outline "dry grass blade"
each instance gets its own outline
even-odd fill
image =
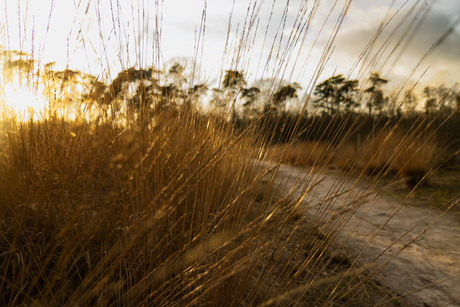
[[[263,307],[275,305],[287,300],[292,300],[292,296],[303,295],[310,289],[317,287],[327,283],[333,283],[343,278],[344,277],[357,275],[367,270],[369,268],[360,268],[362,269],[357,269],[347,272],[342,273],[330,278],[326,278],[315,281],[314,283],[291,290],[277,297],[272,298],[261,304],[257,307]]]

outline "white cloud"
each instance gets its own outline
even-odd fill
[[[119,1],[121,7],[117,9],[115,0],[81,1],[81,6],[76,8],[71,0],[53,0],[29,1],[26,21],[26,0],[21,0],[21,22],[27,24],[19,35],[17,4],[8,4],[8,35],[11,49],[19,49],[20,43],[25,52],[33,52],[45,62],[57,60],[65,65],[97,74],[108,65],[114,66],[111,71],[112,77],[123,66],[129,66],[137,64],[150,65],[155,58],[154,41],[155,15],[162,20],[161,50],[164,61],[177,56],[194,57],[194,50],[202,16],[204,0],[164,0],[159,12],[153,2],[146,1],[145,10],[137,11],[141,1]],[[291,0],[284,31],[283,40],[280,45],[280,28],[286,1],[265,0],[259,11],[260,22],[256,38],[251,34],[239,66],[254,78],[258,67],[259,78],[273,45],[273,52],[268,72],[263,76],[268,77],[278,66],[287,67],[286,79],[294,70],[293,79],[306,86],[311,79],[344,5],[348,1],[339,0],[331,14],[335,0],[323,0],[315,11],[315,17],[309,27],[304,45],[300,48],[301,36],[296,47],[292,51],[292,59],[281,55],[282,60],[289,60],[290,64],[273,62],[279,49],[283,54],[289,34],[296,33],[295,20],[300,8],[305,8],[304,23],[312,11],[313,1]],[[355,0],[351,5],[335,41],[335,52],[330,58],[320,79],[329,77],[334,71],[346,74],[350,69],[385,18],[396,12],[406,0]],[[206,75],[217,74],[220,68],[229,68],[241,35],[249,5],[255,2],[246,0],[236,0],[232,15],[229,56],[222,60],[233,0],[207,0],[206,30],[203,53],[199,50],[198,55],[202,70],[206,70]],[[400,80],[408,76],[429,48],[451,25],[455,18],[460,15],[458,0],[439,0],[435,4],[422,25],[396,62],[391,58],[384,66],[389,79]],[[442,70],[447,71],[455,82],[460,76],[460,32],[458,28],[422,62],[421,70],[431,65],[430,71],[433,75]],[[380,36],[370,54],[379,50],[399,22],[404,21],[398,35],[402,35],[411,18],[403,19],[404,14],[418,1],[409,0],[387,28]],[[380,64],[387,57],[398,40],[396,36],[382,57]],[[331,13],[314,48],[313,44],[329,12]],[[51,4],[54,3],[49,30],[47,27]],[[7,45],[7,35],[4,31],[0,44]],[[0,21],[6,21],[3,9]],[[32,28],[34,35],[34,47],[32,43]],[[264,46],[264,34],[268,31]],[[235,37],[237,26],[239,36]],[[270,14],[272,19],[268,25]]]

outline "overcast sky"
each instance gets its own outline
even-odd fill
[[[343,0],[302,1],[268,0],[255,2],[248,0],[167,0],[160,1],[118,0],[34,0],[27,1],[5,0],[0,15],[0,44],[7,48],[32,53],[42,64],[57,61],[56,69],[78,69],[111,80],[122,68],[151,65],[153,61],[161,66],[170,65],[177,57],[191,69],[197,58],[196,82],[206,82],[213,87],[222,69],[244,70],[250,83],[259,78],[275,75],[291,82],[299,82],[305,89],[337,73],[364,80],[373,71],[379,71],[383,77],[390,79],[393,87],[399,86],[412,75],[412,84],[428,69],[420,83],[446,82],[450,85],[460,80],[460,28],[456,19],[460,16],[460,4],[458,0],[358,0],[351,2]],[[453,31],[424,57],[429,50],[453,26]],[[367,48],[383,25],[384,27],[372,46]],[[345,9],[347,14],[342,21],[340,17]]]

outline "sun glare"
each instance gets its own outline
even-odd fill
[[[23,121],[29,119],[32,114],[34,120],[38,120],[43,113],[45,108],[45,104],[44,99],[32,93],[27,89],[21,88],[19,89],[15,88],[10,84],[5,86],[4,94],[5,92],[5,104],[14,115],[19,119]]]

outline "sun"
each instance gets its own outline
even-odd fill
[[[4,101],[8,111],[13,113],[15,117],[22,121],[28,120],[32,115],[34,120],[37,120],[43,114],[45,107],[45,103],[43,99],[40,95],[33,94],[29,89],[25,88],[16,88],[10,84],[7,84],[4,89]]]

